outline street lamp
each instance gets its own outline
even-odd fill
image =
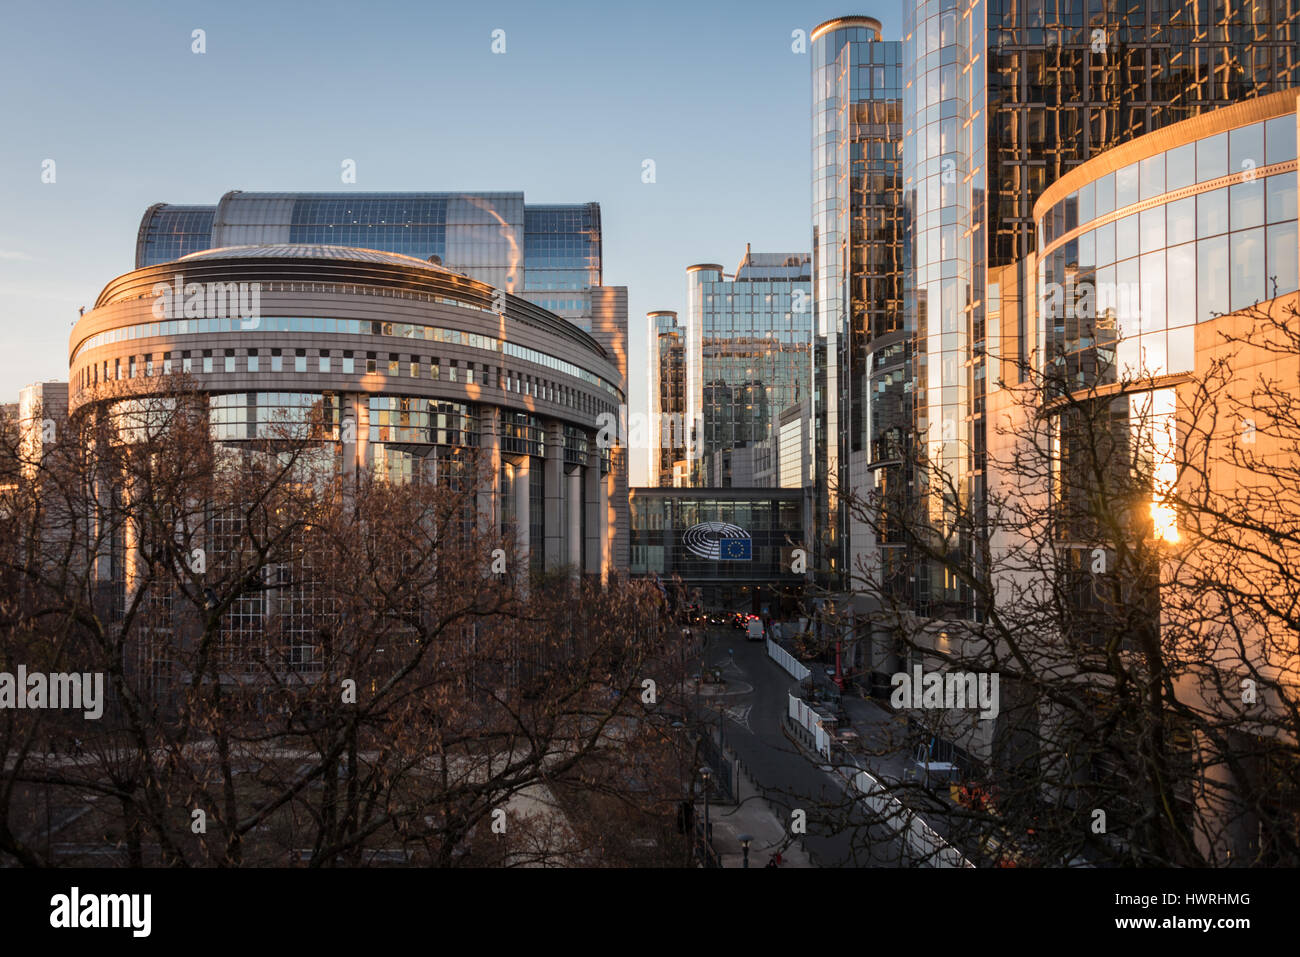
[[[749,868],[749,850],[753,837],[747,833],[741,833],[739,839],[743,853],[743,868]]]
[[[700,768],[699,772],[703,782],[704,802],[704,821],[705,841],[707,846],[711,847],[711,831],[709,819],[709,784],[713,771],[709,766],[705,765]]]

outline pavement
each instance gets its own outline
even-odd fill
[[[739,799],[736,805],[710,805],[710,818],[713,834],[713,844],[724,868],[744,867],[744,853],[740,837],[745,834],[750,835],[749,867],[765,867],[774,854],[781,854],[780,867],[809,868],[814,866],[807,851],[787,833],[783,823],[772,806],[762,797],[762,792],[742,768],[739,774]]]

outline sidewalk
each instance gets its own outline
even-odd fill
[[[781,819],[764,799],[742,765],[739,770],[739,805],[711,805],[709,815],[713,833],[713,845],[719,854],[723,868],[743,867],[743,853],[739,836],[747,832],[752,838],[749,854],[749,867],[764,867],[771,855],[780,850],[782,857],[780,868],[809,868],[814,866],[800,843],[793,839],[786,845],[788,836]],[[697,810],[702,813],[702,804],[697,803]]]

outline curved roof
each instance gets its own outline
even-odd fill
[[[324,244],[285,244],[263,244],[220,247],[188,254],[179,258],[175,262],[188,262],[204,260],[251,259],[269,258],[282,259],[328,259],[422,268],[446,274],[459,275],[451,270],[420,259],[402,254],[370,249]]]

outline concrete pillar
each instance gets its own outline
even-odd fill
[[[546,425],[546,441],[544,465],[544,517],[545,539],[545,567],[549,570],[562,568],[568,560],[565,545],[566,522],[564,515],[565,499],[564,466],[564,429],[561,423],[556,422]]]
[[[567,564],[575,574],[581,571],[582,559],[582,520],[583,498],[582,467],[575,467],[566,476],[568,501],[566,506],[567,528]]]
[[[530,497],[529,492],[530,465],[531,457],[523,454],[515,464],[514,471],[515,479],[514,484],[516,527],[516,560],[523,563],[520,570],[525,571],[529,567],[530,551]],[[524,574],[521,579],[526,580],[528,575]]]
[[[584,571],[588,574],[601,575],[603,571],[603,560],[604,552],[601,531],[603,495],[603,482],[600,473],[600,454],[598,449],[588,453],[587,465],[583,471],[584,495],[584,502],[586,513],[586,555]]]
[[[482,410],[479,423],[480,437],[480,453],[477,465],[479,469],[477,503],[480,530],[485,535],[493,539],[499,538],[501,531],[500,482],[501,464],[500,437],[500,415],[498,407],[490,406]]]

